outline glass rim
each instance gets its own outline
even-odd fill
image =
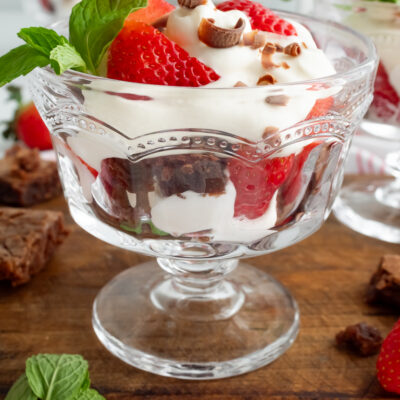
[[[267,86],[225,87],[212,87],[204,86],[196,87],[159,85],[125,81],[77,71],[69,69],[61,75],[57,75],[49,66],[38,68],[49,73],[60,80],[76,77],[93,81],[97,81],[116,82],[121,85],[130,85],[142,88],[152,88],[158,90],[191,90],[214,91],[226,91],[239,90],[243,91],[256,90],[266,90],[267,87],[272,90],[288,88],[305,85],[313,85],[319,83],[325,83],[334,82],[338,80],[344,80],[354,74],[358,76],[358,72],[370,68],[376,67],[378,63],[378,56],[376,47],[371,38],[343,24],[323,18],[313,17],[299,13],[291,12],[286,12],[281,10],[271,9],[279,15],[286,18],[295,17],[299,19],[307,20],[332,27],[335,29],[349,33],[365,44],[367,51],[367,57],[362,63],[358,64],[346,71],[337,73],[323,77],[306,80],[276,84]],[[65,21],[61,20],[51,25],[52,29]]]

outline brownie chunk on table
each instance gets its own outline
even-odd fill
[[[336,343],[338,347],[346,348],[351,350],[362,356],[369,356],[378,353],[383,341],[380,331],[376,328],[362,322],[355,325],[348,326],[347,328],[336,335]]]
[[[64,220],[62,212],[36,210],[4,207],[0,207],[0,280],[9,280],[15,286],[28,282],[32,276],[42,270],[54,252],[57,246],[62,243],[69,231],[64,227]]]
[[[62,190],[55,162],[42,160],[41,161],[38,149],[30,149],[20,145],[16,145],[7,151],[4,158],[0,160],[0,204],[15,206],[28,206],[48,200],[62,194]]]
[[[400,308],[400,255],[384,255],[382,258],[377,270],[371,278],[366,297],[367,302],[371,304],[378,304],[382,303]]]

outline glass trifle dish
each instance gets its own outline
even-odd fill
[[[274,361],[294,342],[299,326],[299,312],[295,301],[286,288],[262,270],[237,261],[242,258],[270,253],[294,244],[315,232],[328,216],[342,181],[343,165],[353,133],[370,104],[376,65],[375,48],[368,39],[345,27],[294,14],[277,14],[250,0],[230,1],[215,5],[210,1],[182,0],[176,8],[162,0],[154,0],[128,17],[109,43],[97,58],[88,50],[99,46],[100,34],[79,36],[84,18],[92,28],[97,23],[87,18],[96,0],[85,0],[74,8],[69,22],[70,42],[50,54],[51,64],[35,70],[31,80],[35,101],[51,132],[67,201],[74,220],[92,235],[122,248],[156,257],[155,261],[136,266],[118,275],[100,291],[94,303],[93,326],[100,341],[116,356],[134,366],[161,375],[190,379],[210,379],[232,376],[253,370]],[[66,25],[62,23],[54,28],[62,33]],[[98,76],[90,74],[95,66]],[[67,60],[60,55],[68,52]]]
[[[394,178],[377,177],[362,181],[345,184],[340,194],[334,209],[339,220],[360,233],[393,243],[400,243],[400,52],[400,2],[396,0],[389,1],[373,0],[324,0],[321,5],[321,15],[329,11],[330,15],[335,16],[337,20],[370,37],[375,43],[380,60],[374,87],[374,99],[361,126],[362,132],[378,137],[383,147],[389,149],[385,162],[387,173]]]

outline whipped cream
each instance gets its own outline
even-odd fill
[[[289,21],[296,29],[298,35],[288,36],[265,32],[266,41],[285,47],[290,44],[297,43],[302,47],[302,53],[298,58],[282,53],[275,53],[271,59],[275,64],[280,65],[284,62],[291,68],[286,69],[282,67],[266,69],[261,65],[261,49],[253,49],[249,46],[239,45],[227,48],[212,48],[201,42],[198,36],[198,26],[203,18],[207,19],[211,18],[215,20],[215,25],[224,28],[232,28],[241,17],[245,22],[244,33],[252,31],[251,24],[246,14],[237,10],[233,10],[224,12],[216,9],[212,1],[208,0],[206,4],[198,6],[193,9],[182,7],[177,8],[170,14],[165,32],[168,37],[186,50],[190,55],[195,57],[213,69],[222,78],[206,86],[211,87],[233,87],[239,80],[248,86],[256,86],[258,79],[269,71],[279,83],[297,82],[327,76],[334,74],[335,70],[329,60],[322,51],[318,49],[309,31],[303,26],[293,21]]]
[[[158,196],[155,192],[151,193],[150,200],[152,221],[159,229],[164,230],[175,236],[183,236],[189,233],[212,230],[209,234],[205,231],[204,236],[209,236],[215,240],[222,241],[251,242],[262,238],[274,232],[271,228],[275,226],[277,217],[276,202],[276,192],[267,211],[261,217],[251,220],[238,218],[234,218],[234,207],[236,195],[236,189],[229,179],[225,188],[225,193],[218,196],[213,196],[196,193],[192,191],[186,191],[179,196],[175,195],[165,198]]]

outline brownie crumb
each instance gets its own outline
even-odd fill
[[[371,278],[368,289],[367,288],[366,301],[370,304],[383,304],[400,307],[400,255],[384,255],[381,260],[377,270]]]
[[[362,356],[370,356],[378,353],[380,349],[383,339],[379,330],[363,322],[349,326],[347,328],[336,335],[336,343],[338,347],[347,348]]]
[[[40,159],[40,155],[38,149],[31,149],[17,144],[6,152],[5,157],[0,162],[0,203],[13,206],[30,206],[61,195],[62,191],[61,185],[58,174],[56,163],[51,161],[45,161]]]

